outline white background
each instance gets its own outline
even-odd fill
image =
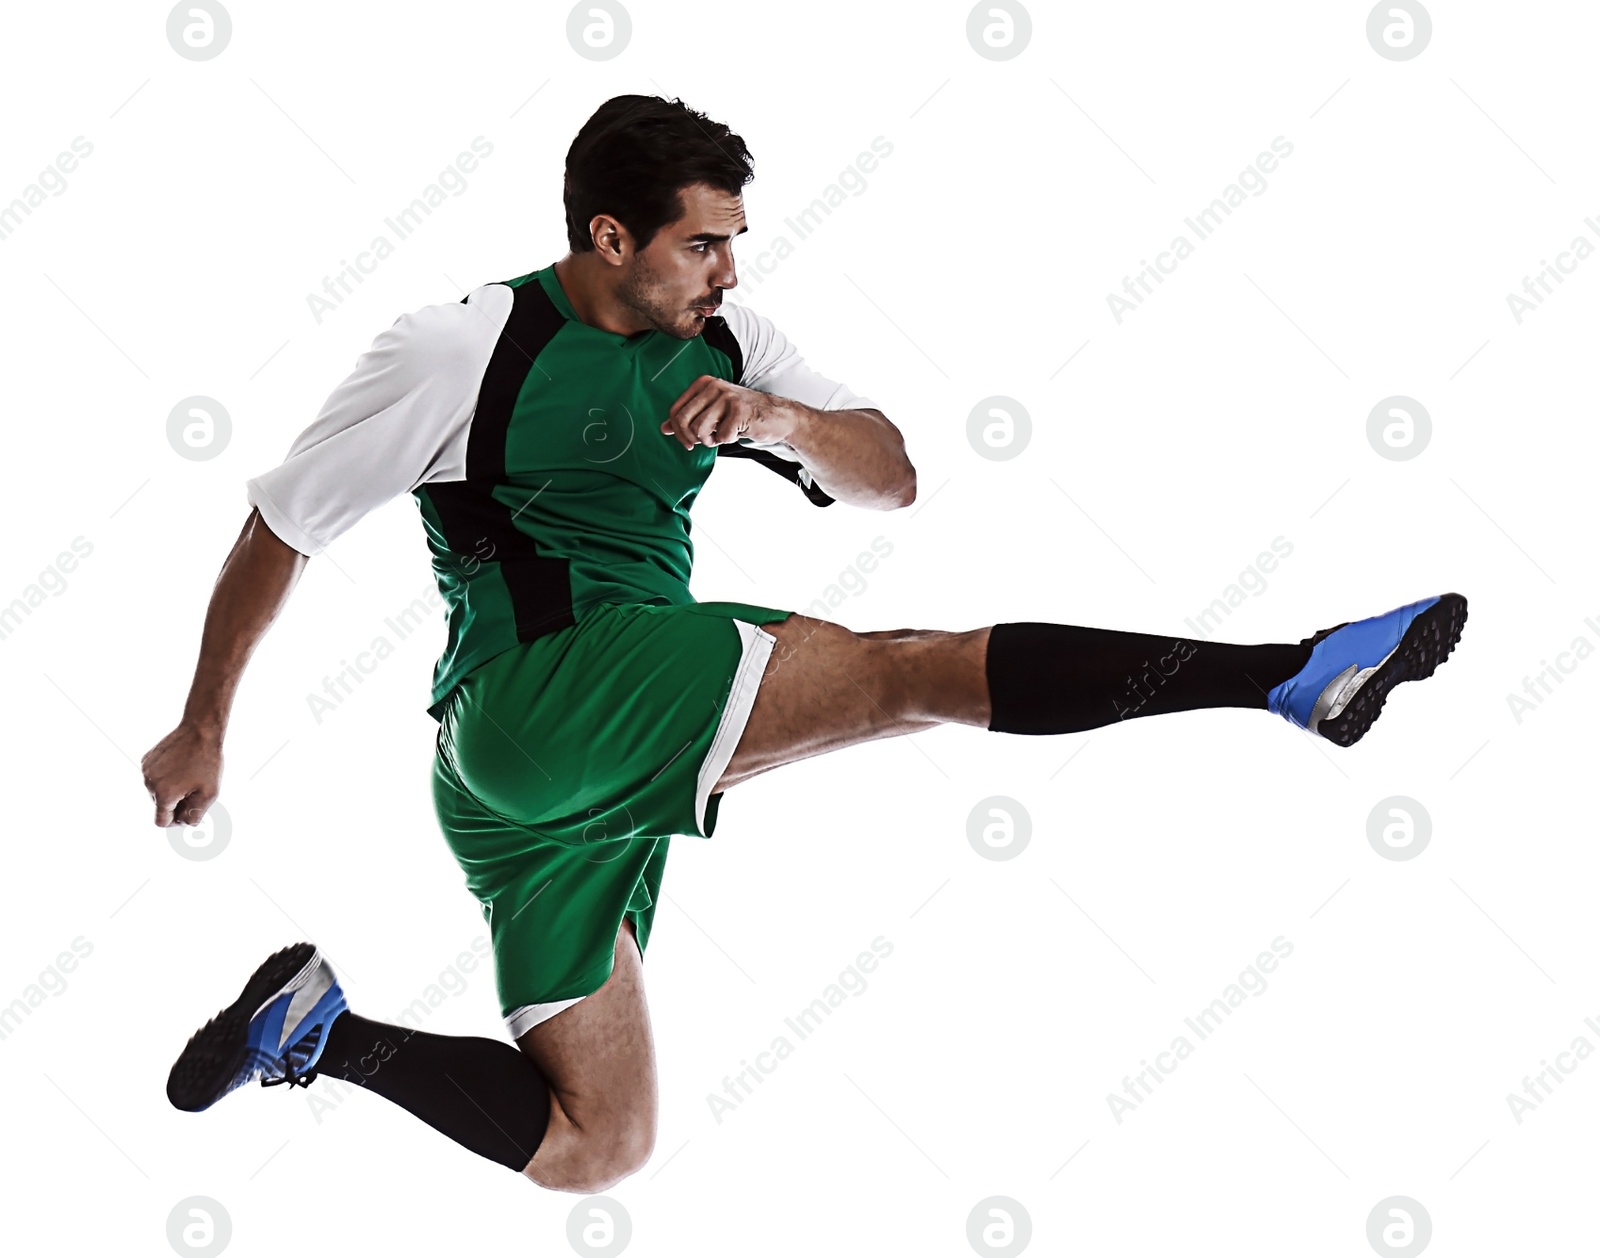
[[[1048,739],[948,727],[791,765],[728,793],[714,840],[676,840],[645,968],[661,1069],[661,1132],[652,1164],[610,1192],[632,1219],[631,1254],[968,1254],[967,1215],[995,1194],[1023,1205],[1037,1253],[1368,1254],[1367,1214],[1393,1194],[1426,1207],[1436,1254],[1564,1253],[1590,1230],[1600,1066],[1585,1060],[1519,1125],[1505,1099],[1580,1035],[1599,1048],[1591,721],[1600,662],[1584,661],[1519,722],[1506,698],[1600,620],[1592,563],[1593,357],[1600,260],[1587,260],[1519,326],[1505,298],[1599,216],[1593,5],[1434,4],[1431,45],[1398,63],[1368,45],[1364,4],[1035,5],[1027,49],[1003,62],[972,50],[964,6],[850,2],[755,8],[636,2],[626,51],[600,63],[572,51],[563,6],[232,3],[232,43],[210,62],[176,55],[159,5],[25,6],[9,13],[0,85],[0,205],[83,135],[94,151],[0,246],[10,458],[0,604],[21,596],[78,536],[93,552],[0,643],[10,714],[0,1004],[22,996],[79,936],[93,951],[0,1045],[6,1088],[4,1247],[10,1252],[168,1254],[167,1214],[193,1194],[222,1203],[238,1256],[453,1246],[467,1252],[563,1252],[574,1198],[493,1168],[378,1097],[356,1093],[317,1119],[304,1092],[246,1090],[199,1117],[171,1110],[162,1091],[172,1057],[269,950],[311,937],[338,962],[354,1007],[386,1020],[424,993],[485,930],[433,819],[427,790],[434,724],[424,711],[443,618],[406,641],[320,724],[306,699],[431,583],[415,505],[396,500],[315,559],[243,682],[226,747],[231,842],[215,860],[182,860],[152,821],[136,761],[178,718],[211,585],[246,513],[243,481],[277,462],[360,352],[401,313],[548,264],[564,252],[561,162],[583,119],[614,93],[675,94],[741,133],[757,158],[736,298],[772,317],[816,367],[874,399],[905,433],[922,497],[897,513],[815,507],[759,467],[721,465],[696,506],[696,597],[806,607],[881,534],[894,551],[834,613],[851,628],[966,627],[1023,618],[1177,634],[1281,536],[1294,548],[1216,636],[1279,642],[1450,589],[1472,599],[1462,646],[1433,681],[1400,689],[1361,745],[1341,751],[1258,711],[1196,712]],[[495,148],[446,204],[320,324],[305,301],[479,134]],[[1105,299],[1280,135],[1293,156],[1120,325]],[[1267,982],[1120,1124],[1107,1100],[1280,935],[1294,947]],[[894,952],[720,1124],[706,1100],[882,935]],[[751,261],[879,135],[894,151],[759,284]],[[1420,457],[1390,461],[1367,444],[1368,410],[1398,393],[1427,407],[1434,434]],[[233,438],[215,459],[181,459],[165,438],[173,404],[200,393],[228,408]],[[1384,860],[1367,841],[1367,815],[1392,794],[1424,805],[1433,837],[1415,860]],[[1027,408],[1033,436],[1014,459],[982,458],[967,441],[968,412],[994,394]],[[1032,840],[1011,860],[982,859],[966,837],[973,806],[1003,794],[1028,813]],[[480,966],[425,1024],[443,1033],[503,1036],[491,975]]]

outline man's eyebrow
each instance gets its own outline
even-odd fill
[[[732,238],[727,234],[719,234],[702,232],[694,234],[687,238],[687,243],[712,242],[723,242]],[[748,225],[743,225],[735,235],[742,234],[748,230]]]

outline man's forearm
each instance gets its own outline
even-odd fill
[[[819,486],[836,500],[871,509],[886,510],[909,505],[916,497],[916,473],[905,452],[903,436],[895,425],[876,409],[822,411],[787,398],[780,402],[793,424],[784,439],[796,452]]]
[[[182,722],[220,737],[225,729],[239,681],[255,647],[280,612],[305,565],[306,557],[276,538],[257,512],[252,511],[220,572],[207,611],[195,674],[184,710]]]

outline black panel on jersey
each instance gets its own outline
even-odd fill
[[[437,512],[450,549],[464,558],[498,563],[511,598],[519,641],[527,641],[575,623],[568,560],[537,554],[534,540],[514,526],[516,510],[493,498],[492,489],[505,481],[507,436],[517,398],[537,356],[566,322],[539,283],[515,286],[512,309],[485,371],[468,437],[465,481],[428,484],[426,491]]]
[[[798,485],[809,501],[818,506],[831,505],[835,500],[814,483],[806,485],[799,478],[800,464],[782,458],[768,451],[728,443],[718,446],[717,456],[750,458]],[[706,319],[701,335],[708,344],[726,354],[732,363],[735,382],[742,381],[744,363],[742,349],[723,316],[715,315]]]
[[[800,486],[807,499],[817,506],[830,506],[836,500],[821,489],[814,481],[808,485],[800,481],[800,464],[783,458],[767,450],[727,443],[717,447],[718,456],[750,458]]]
[[[724,317],[720,315],[713,315],[705,319],[701,335],[708,345],[724,353],[731,360],[734,383],[741,383],[743,378],[744,364],[742,349]]]

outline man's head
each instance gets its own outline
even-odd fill
[[[736,285],[731,239],[746,230],[741,188],[753,178],[753,161],[741,137],[676,100],[629,94],[606,101],[582,127],[567,154],[564,190],[569,248],[577,255],[588,255],[617,271],[613,295],[657,330],[686,340],[702,331],[706,307],[720,307],[723,291]]]

